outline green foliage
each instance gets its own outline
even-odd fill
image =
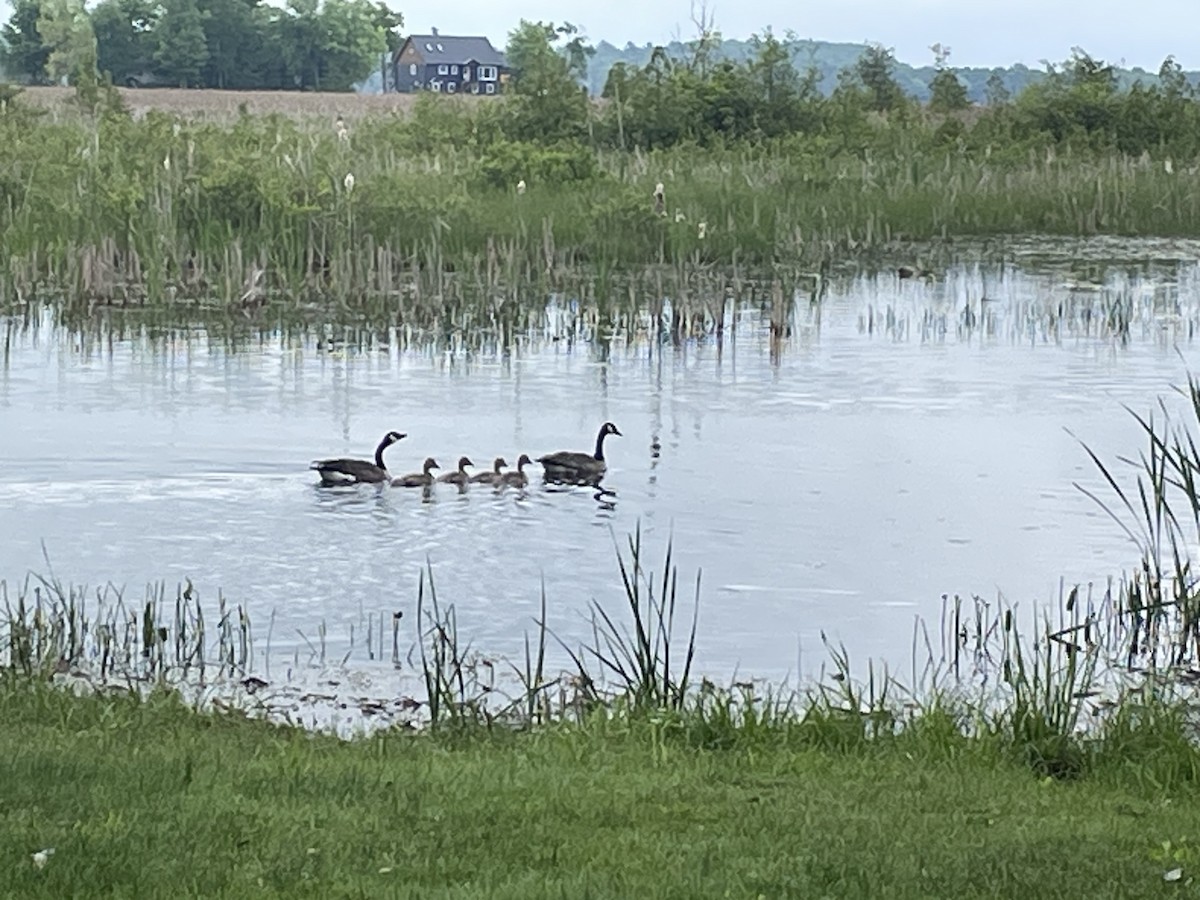
[[[895,62],[893,51],[879,44],[871,43],[865,49],[853,68],[853,73],[858,83],[867,95],[869,108],[877,112],[891,112],[899,109],[904,105],[905,99],[904,93],[894,76]]]
[[[928,108],[933,112],[948,113],[959,111],[968,108],[969,104],[966,88],[953,71],[947,68],[942,68],[937,73],[931,83],[931,97]]]
[[[513,189],[520,180],[531,186],[556,186],[595,179],[600,171],[595,154],[581,144],[563,144],[549,147],[539,144],[511,142],[503,142],[492,146],[480,165],[481,176],[485,184],[496,188]]]
[[[166,79],[181,87],[199,84],[200,74],[208,59],[207,42],[203,24],[204,17],[197,5],[196,0],[165,0],[160,21],[154,31],[158,44],[154,56],[160,71]]]
[[[574,27],[569,25],[557,27],[552,23],[522,21],[509,36],[507,60],[514,73],[511,114],[506,121],[506,133],[516,141],[552,141],[579,139],[586,134],[589,110],[586,92],[578,84],[577,54],[573,57],[571,52],[560,52],[555,45],[562,38],[575,33]]]
[[[92,10],[92,24],[96,36],[98,56],[97,65],[100,72],[108,72],[114,84],[125,84],[136,77],[153,70],[156,64],[155,55],[158,45],[156,31],[163,8],[149,0],[103,0]]]
[[[41,0],[14,0],[12,17],[0,29],[0,63],[12,73],[25,76],[38,84],[46,79],[46,66],[50,53],[50,46],[44,41],[37,25],[41,16]]]
[[[42,41],[49,50],[46,62],[46,73],[54,82],[68,77],[77,82],[80,76],[95,78],[97,53],[96,40],[88,14],[82,0],[42,0],[37,29]]]
[[[375,70],[380,54],[400,43],[397,31],[403,19],[381,2],[359,0],[295,0],[283,9],[254,0],[169,0],[161,5],[142,0],[101,0],[88,17],[81,0],[20,0],[3,29],[5,65],[13,71],[35,80],[68,76],[77,81],[77,72],[98,70],[118,84],[133,84],[155,79],[178,85],[223,88],[302,88],[344,91]]]

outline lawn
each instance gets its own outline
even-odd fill
[[[170,699],[86,698],[14,681],[0,685],[0,895],[27,897],[679,897],[1141,897],[1200,893],[1190,879],[1200,860],[1200,809],[1195,787],[1157,788],[1150,770],[1108,769],[1071,781],[1052,781],[971,741],[941,741],[920,728],[880,746],[837,751],[764,738],[740,749],[705,751],[668,738],[654,722],[607,722],[518,734],[394,735],[353,743],[235,718],[198,715]],[[32,855],[49,847],[55,851],[38,867]]]

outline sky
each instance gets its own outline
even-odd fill
[[[1017,62],[1040,68],[1040,60],[1062,61],[1070,56],[1072,46],[1079,46],[1096,58],[1155,71],[1170,53],[1187,69],[1200,69],[1200,50],[1195,23],[1200,22],[1200,0],[1011,0],[987,2],[956,0],[708,0],[716,27],[727,37],[744,38],[769,26],[779,35],[790,29],[802,38],[857,43],[876,41],[894,49],[898,60],[918,65],[933,61],[928,46],[936,42],[951,47],[950,65],[1007,66]],[[522,0],[516,3],[497,3],[492,0],[458,0],[454,3],[388,1],[405,16],[405,32],[422,33],[435,26],[444,34],[484,34],[502,48],[508,32],[520,18],[581,24],[593,43],[603,39],[615,45],[657,43],[694,36],[690,0]]]
[[[802,38],[850,42],[876,41],[893,48],[899,60],[918,65],[932,61],[929,45],[938,42],[951,48],[951,66],[1008,66],[1018,62],[1037,68],[1043,59],[1064,61],[1074,45],[1103,60],[1154,71],[1170,53],[1188,70],[1200,70],[1200,45],[1194,23],[1200,20],[1200,0],[1006,0],[1002,2],[952,0],[708,0],[717,27],[728,37],[743,39],[769,25],[779,35],[790,29]],[[493,0],[421,0],[387,0],[406,17],[404,31],[422,33],[435,26],[444,34],[485,34],[500,48],[520,18],[574,23],[583,26],[592,41],[606,40],[616,45],[655,43],[694,36],[690,0],[521,0],[515,3],[498,3]],[[0,0],[0,19],[7,19],[11,11],[7,0]]]

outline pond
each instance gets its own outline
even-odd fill
[[[907,670],[916,617],[936,623],[947,593],[1047,604],[1058,596],[1061,580],[1103,585],[1134,559],[1134,550],[1116,525],[1075,485],[1102,487],[1079,439],[1108,459],[1140,449],[1139,434],[1123,403],[1141,413],[1179,384],[1196,361],[1195,329],[1200,323],[1200,242],[1026,239],[960,247],[934,280],[898,277],[895,262],[831,273],[819,305],[798,297],[786,339],[773,346],[769,318],[753,306],[731,311],[720,342],[711,334],[673,346],[617,330],[609,347],[557,339],[553,320],[506,353],[384,336],[371,350],[330,344],[318,334],[277,333],[235,349],[195,326],[170,335],[84,333],[56,324],[52,310],[0,323],[6,337],[0,383],[0,574],[12,584],[31,571],[95,586],[114,581],[137,601],[147,581],[191,579],[210,601],[218,590],[249,609],[260,641],[270,619],[274,650],[287,655],[324,633],[343,643],[368,614],[414,613],[419,574],[429,562],[441,601],[456,605],[460,630],[480,649],[515,656],[538,611],[544,581],[550,627],[569,645],[589,637],[588,601],[617,610],[623,599],[615,551],[639,525],[655,572],[672,538],[684,600],[702,569],[698,655],[705,673],[776,678],[812,673],[827,659],[820,635],[845,644],[854,660],[876,657]],[[546,489],[538,472],[527,492],[439,486],[431,494],[397,488],[320,489],[309,461],[343,454],[367,459],[386,430],[408,434],[384,457],[393,474],[414,471],[431,455],[448,471],[464,453],[483,469],[495,457],[590,448],[605,420],[624,433],[608,440],[607,491]]]

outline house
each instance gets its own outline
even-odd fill
[[[495,49],[486,36],[442,36],[435,28],[429,35],[410,35],[393,56],[392,90],[408,93],[424,90],[446,93],[499,94],[507,83],[511,73],[503,54]]]

